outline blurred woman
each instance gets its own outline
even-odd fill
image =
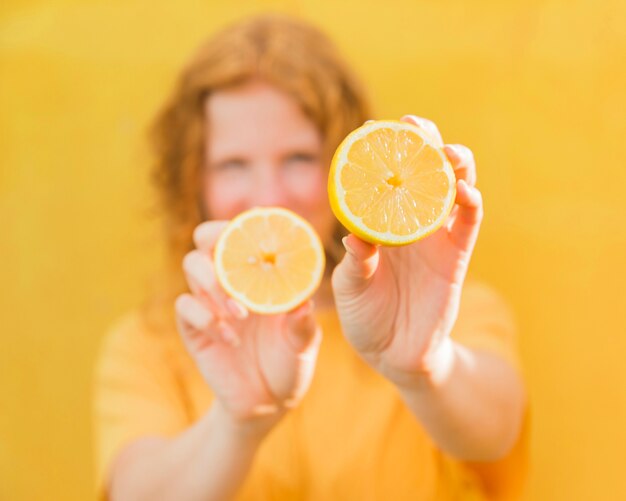
[[[262,15],[232,26],[209,41],[181,73],[175,91],[154,125],[155,175],[166,224],[176,295],[151,304],[161,321],[144,312],[127,316],[108,335],[99,363],[96,384],[96,416],[99,438],[99,481],[101,494],[115,500],[276,499],[508,499],[517,496],[523,475],[525,392],[515,348],[515,328],[507,307],[493,290],[482,284],[464,282],[483,212],[472,151],[458,144],[444,147],[457,175],[457,203],[446,224],[429,238],[401,248],[380,248],[343,233],[329,207],[326,188],[330,156],[343,137],[371,117],[362,88],[329,41],[314,28],[294,19]],[[267,316],[254,315],[224,293],[214,278],[211,251],[227,220],[253,206],[283,206],[305,217],[319,233],[328,254],[328,273],[315,297],[287,314]],[[435,124],[409,114],[403,118],[441,139]]]

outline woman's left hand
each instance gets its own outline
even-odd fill
[[[452,165],[457,179],[455,206],[443,226],[433,234],[420,241],[401,247],[380,247],[362,241],[352,234],[343,240],[348,252],[333,273],[333,287],[337,309],[346,338],[373,368],[399,386],[408,386],[446,370],[452,356],[450,334],[458,314],[462,288],[483,215],[482,197],[476,186],[476,168],[472,152],[463,145],[445,145],[444,150]],[[443,142],[435,123],[413,116],[405,116],[402,120],[415,124],[430,134],[443,147]]]

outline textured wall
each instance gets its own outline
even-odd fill
[[[140,301],[149,276],[161,257],[155,225],[148,217],[147,157],[143,135],[147,123],[168,90],[178,67],[206,34],[243,14],[270,8],[297,13],[319,24],[334,38],[368,84],[380,118],[395,118],[409,111],[435,120],[447,142],[463,142],[474,150],[487,213],[470,273],[496,284],[518,313],[522,353],[533,405],[533,470],[527,497],[532,500],[626,499],[623,452],[626,448],[625,296],[626,216],[622,201],[625,182],[626,52],[626,3],[615,1],[389,1],[374,6],[356,0],[197,2],[31,0],[1,2],[0,9],[0,319],[0,498],[15,500],[82,500],[91,497],[90,376],[98,344],[108,324]]]

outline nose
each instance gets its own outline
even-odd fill
[[[258,170],[253,191],[252,201],[254,206],[278,206],[287,207],[289,198],[285,184],[281,178],[280,174],[280,170],[277,166],[271,165],[264,165]]]

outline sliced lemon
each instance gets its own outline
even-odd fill
[[[330,204],[335,216],[348,230],[364,240],[374,243],[392,246],[405,245],[423,238],[437,230],[444,222],[452,209],[456,195],[456,178],[452,167],[444,152],[430,136],[415,125],[399,121],[372,121],[351,132],[338,147],[331,163],[328,188]]]
[[[216,276],[220,284],[228,294],[256,313],[273,314],[289,311],[308,299],[320,285],[325,265],[325,253],[320,239],[313,227],[305,220],[296,214],[284,208],[271,207],[267,208],[256,208],[243,212],[232,220],[219,237],[214,252],[214,260]]]

